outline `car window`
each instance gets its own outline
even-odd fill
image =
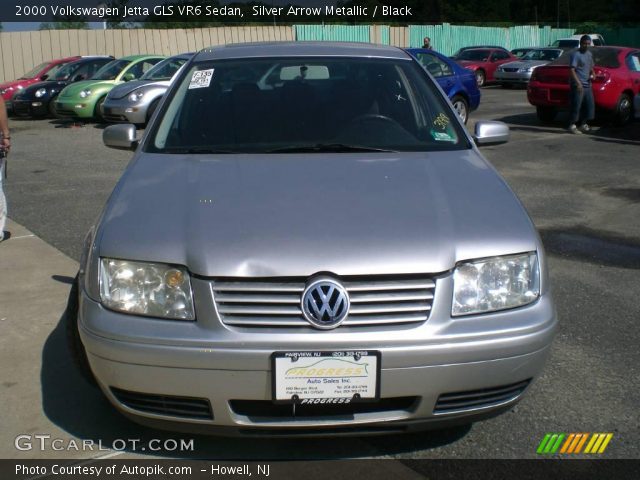
[[[479,50],[475,49],[473,50],[465,50],[458,56],[457,60],[480,61],[487,61],[490,55],[490,50]]]
[[[51,62],[45,62],[38,65],[20,77],[20,79],[24,79],[35,78],[35,76],[47,66]]]
[[[496,60],[503,60],[509,58],[510,55],[506,52],[505,52],[498,51],[493,53],[493,59]]]
[[[102,59],[104,60],[98,60],[89,64],[88,78],[93,78],[100,69],[107,64],[110,63],[110,60]]]
[[[635,52],[630,54],[629,54],[626,59],[626,63],[629,69],[632,71],[636,72],[640,72],[640,52]]]
[[[113,80],[132,62],[129,60],[122,60],[114,60],[110,62],[100,69],[96,74],[93,79],[96,80]]]
[[[55,71],[54,74],[49,73],[49,79],[60,81],[65,81],[72,77],[78,69],[82,66],[82,62],[72,62],[64,65],[60,68]]]
[[[126,75],[132,74],[135,79],[139,79],[147,72],[157,63],[163,59],[148,59],[150,60],[141,61],[137,63],[132,66],[127,70]]]
[[[141,80],[148,80],[157,81],[170,80],[174,75],[188,60],[184,58],[167,58],[158,63],[152,68],[147,71],[141,78]]]
[[[448,76],[453,74],[451,67],[447,63],[436,56],[431,54],[423,53],[418,53],[416,56],[421,65],[425,67],[428,72],[433,76],[437,78],[438,77]]]
[[[538,50],[531,50],[521,59],[526,60],[537,60],[550,61],[554,60],[559,57],[563,50],[555,49],[542,49]]]
[[[602,46],[603,44],[602,40],[598,38],[593,38],[592,41],[593,45],[596,46]]]
[[[301,58],[220,60],[196,64],[181,76],[146,146],[149,151],[163,153],[211,151],[269,153],[275,151],[322,145],[345,145],[399,151],[449,150],[470,147],[455,114],[435,85],[414,61],[367,58]],[[300,74],[305,71],[310,72],[307,76]]]

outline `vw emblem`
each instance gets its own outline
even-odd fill
[[[320,329],[332,329],[338,327],[344,320],[348,314],[350,304],[347,292],[342,285],[333,280],[327,279],[318,279],[307,286],[302,295],[302,301],[301,306],[304,317],[314,326]]]

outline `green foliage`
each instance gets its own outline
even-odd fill
[[[79,21],[59,21],[54,22],[45,22],[40,24],[39,30],[55,30],[78,29],[89,29],[89,26],[87,22]]]

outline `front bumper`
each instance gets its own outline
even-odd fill
[[[548,294],[530,306],[500,313],[456,320],[438,318],[440,313],[434,310],[430,319],[422,324],[373,330],[365,327],[345,328],[343,332],[323,332],[307,329],[283,335],[277,330],[230,327],[220,324],[217,332],[207,332],[206,323],[221,323],[216,319],[201,319],[197,322],[174,322],[124,315],[106,310],[82,292],[80,304],[80,333],[93,372],[106,397],[124,414],[143,424],[184,431],[212,433],[265,432],[272,434],[321,433],[326,430],[362,433],[431,428],[473,421],[502,412],[520,400],[528,382],[539,374],[547,357],[557,324],[554,307]],[[275,351],[354,350],[375,350],[381,352],[380,391],[381,404],[387,402],[390,407],[335,415],[273,415],[268,407],[272,398],[271,354]],[[142,402],[155,401],[153,396],[190,398],[210,404],[212,418],[197,418],[150,410],[122,400],[121,391],[145,397]],[[526,386],[515,394],[443,412],[438,406],[443,395],[459,392],[499,390],[521,382]],[[498,328],[486,335],[476,328],[478,320]],[[207,290],[200,280],[194,280],[194,294]],[[237,407],[238,402],[252,405],[252,413]],[[395,399],[411,399],[399,407]],[[446,296],[448,288],[441,288],[438,295]]]
[[[87,102],[85,98],[77,101],[73,100],[59,100],[55,102],[55,106],[56,114],[61,117],[86,118],[94,118],[95,104],[93,101]]]
[[[123,101],[119,101],[107,100],[103,105],[103,115],[105,119],[110,122],[122,122],[138,124],[142,124],[146,122],[146,114],[148,105],[131,104],[126,97]]]
[[[49,114],[49,99],[44,100],[38,99],[30,100],[26,99],[24,100],[13,100],[13,113],[18,116],[42,117]]]
[[[496,81],[503,83],[523,84],[527,84],[529,82],[533,72],[506,72],[496,71],[495,76]]]

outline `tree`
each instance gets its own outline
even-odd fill
[[[45,22],[40,24],[39,30],[53,30],[76,29],[89,29],[89,26],[87,22],[79,21],[59,21],[54,22]]]

